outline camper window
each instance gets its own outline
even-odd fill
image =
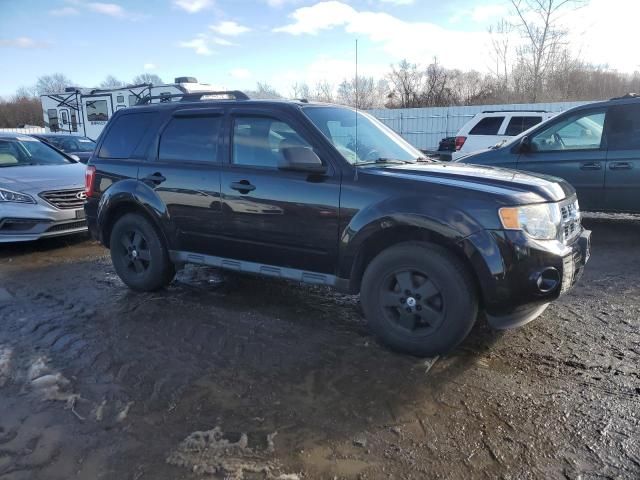
[[[71,114],[71,120],[72,130],[73,132],[77,132],[77,119],[75,111],[72,111]]]
[[[68,125],[69,121],[67,112],[63,110],[62,112],[61,110],[61,115],[62,125]]]
[[[137,104],[138,100],[138,96],[134,95],[129,95],[129,106],[134,106]]]
[[[89,101],[89,99],[86,103],[87,119],[90,121],[107,121],[109,117],[108,113],[107,102],[106,100],[101,100]]]
[[[118,95],[117,98],[117,103],[124,103],[124,96],[122,95]]]
[[[57,111],[56,109],[50,109],[46,112],[48,113],[49,124],[49,128],[51,132],[57,132],[59,128],[58,120]]]

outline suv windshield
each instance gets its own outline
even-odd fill
[[[17,137],[15,138],[0,138],[0,168],[5,167],[35,165],[57,165],[74,163],[43,142],[30,137]]]
[[[424,156],[421,152],[410,145],[404,139],[373,117],[365,113],[342,107],[327,107],[309,106],[302,109],[306,115],[323,133],[333,144],[346,160],[352,164],[364,164],[406,162],[415,162]],[[357,119],[357,133],[356,130],[356,117]]]

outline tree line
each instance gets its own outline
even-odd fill
[[[490,42],[488,56],[494,66],[487,72],[447,68],[435,58],[422,65],[404,60],[392,65],[386,75],[381,78],[362,76],[347,78],[336,85],[325,80],[311,86],[303,82],[294,83],[288,92],[282,92],[265,82],[258,82],[254,89],[246,93],[253,98],[297,98],[356,106],[361,109],[431,107],[445,106],[600,100],[640,91],[640,72],[622,73],[603,65],[594,65],[573,54],[569,42],[569,32],[561,20],[583,6],[586,0],[507,0],[511,9],[510,17],[499,20],[486,31]],[[19,89],[12,98],[0,102],[0,127],[12,127],[22,124],[42,125],[43,119],[38,95],[60,92],[75,84],[62,74],[40,76],[33,87]],[[115,88],[144,83],[163,84],[162,79],[156,75],[146,73],[135,77],[129,84],[109,74],[100,84],[100,88]]]

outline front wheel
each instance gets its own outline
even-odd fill
[[[117,274],[127,286],[134,290],[141,291],[155,291],[169,284],[175,275],[175,269],[169,258],[168,253],[157,231],[147,218],[138,214],[126,214],[117,220],[112,230],[110,238],[110,249],[112,261]]]
[[[387,249],[374,258],[367,268],[362,281],[361,296],[362,306],[371,329],[384,343],[395,349],[420,356],[433,356],[449,352],[465,338],[475,323],[478,313],[478,297],[474,283],[467,269],[455,255],[440,246],[422,242],[406,242]]]

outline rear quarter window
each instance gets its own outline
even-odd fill
[[[542,121],[542,116],[513,116],[510,120],[508,125],[505,131],[505,136],[514,136],[518,135],[524,131],[536,125]]]
[[[100,158],[123,159],[131,157],[147,132],[151,125],[155,114],[151,112],[135,113],[122,115],[114,119],[113,123],[106,133],[106,136],[102,144],[98,155]]]
[[[470,130],[469,135],[497,135],[500,128],[504,120],[505,116],[495,116],[493,117],[486,117],[482,119]]]

